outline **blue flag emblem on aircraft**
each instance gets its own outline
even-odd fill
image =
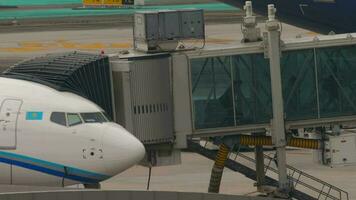
[[[42,120],[43,118],[43,112],[27,112],[26,115],[26,120]]]

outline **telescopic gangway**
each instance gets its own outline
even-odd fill
[[[276,163],[278,181],[277,196],[288,197],[290,193],[294,195],[301,193],[301,188],[296,190],[289,173],[291,169],[286,162],[286,145],[305,148],[324,149],[323,140],[305,140],[295,138],[293,134],[296,130],[308,128],[324,130],[325,127],[335,128],[356,123],[356,58],[356,34],[329,35],[291,39],[282,41],[280,23],[274,18],[275,10],[273,6],[269,6],[269,17],[266,23],[266,32],[261,36],[252,15],[251,4],[247,3],[247,14],[244,20],[244,38],[242,43],[225,45],[206,46],[200,49],[196,49],[156,52],[133,51],[120,54],[118,59],[111,60],[118,122],[122,124],[152,149],[149,156],[154,166],[159,162],[159,151],[171,148],[178,150],[188,148],[187,138],[211,138],[224,140],[221,144],[241,144],[245,142],[259,149],[256,154],[257,180],[263,175],[264,168],[263,145],[273,146],[277,150]],[[328,190],[335,190],[345,194],[329,184],[319,181],[323,188],[316,189],[323,198],[330,199]],[[220,167],[224,165],[223,159],[216,159],[219,167],[213,169],[212,182],[219,183],[219,175],[222,171]],[[177,154],[167,152],[164,161],[179,161]],[[235,163],[243,174],[254,178],[253,172]],[[253,134],[262,134],[258,139],[249,141]],[[233,148],[225,149],[222,158]],[[217,188],[211,187],[211,192],[218,192]],[[169,145],[159,149],[163,142]],[[216,158],[209,152],[209,158]],[[296,178],[298,185],[304,185]],[[294,169],[294,175],[300,173]],[[317,199],[318,195],[312,197]]]
[[[281,41],[281,29],[280,24],[275,18],[276,9],[270,4],[268,8],[269,17],[266,23],[266,30],[261,37],[254,21],[251,2],[247,2],[243,29],[244,37],[243,42],[234,46],[218,47],[209,47],[199,50],[185,52],[171,53],[172,72],[174,123],[178,146],[184,148],[188,144],[184,144],[185,138],[213,138],[217,140],[222,139],[219,152],[216,158],[211,178],[211,185],[220,183],[223,165],[228,153],[232,148],[223,147],[229,144],[236,144],[236,137],[243,135],[263,134],[260,138],[270,134],[271,138],[259,140],[251,145],[255,145],[258,150],[256,154],[257,180],[263,175],[263,145],[272,145],[276,151],[278,186],[276,192],[276,196],[288,198],[288,194],[295,194],[293,180],[298,182],[296,186],[306,184],[291,178],[289,172],[292,168],[286,165],[286,146],[294,142],[302,144],[302,148],[325,149],[324,140],[310,140],[304,141],[294,138],[293,133],[299,129],[311,128],[315,130],[327,127],[335,130],[339,127],[353,125],[356,121],[356,80],[353,75],[356,71],[356,34],[346,34],[298,38]],[[323,195],[325,199],[348,199],[344,192],[331,185],[321,181],[317,181],[322,185],[315,199]],[[331,197],[329,189],[337,191],[344,195]],[[210,187],[209,192],[219,192],[218,187]],[[306,174],[296,170],[292,170],[292,174]],[[248,171],[243,172],[251,176]]]

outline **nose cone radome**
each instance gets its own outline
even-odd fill
[[[139,140],[126,130],[118,125],[114,124],[107,128],[104,134],[103,141],[104,160],[106,164],[107,173],[111,175],[115,175],[127,169],[141,161],[145,155],[145,148],[143,144]]]

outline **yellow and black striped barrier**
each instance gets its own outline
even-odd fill
[[[272,146],[272,137],[268,136],[258,136],[244,135],[240,135],[239,138],[239,144],[242,145],[248,145],[257,146],[255,145],[262,146]],[[292,138],[287,141],[287,146],[302,148],[311,149],[320,149],[321,145],[319,140],[309,139],[296,138]]]
[[[228,146],[224,144],[221,144],[219,148],[212,171],[210,181],[208,192],[211,193],[219,193],[220,185],[225,165],[225,161],[227,160],[229,152],[230,151]]]

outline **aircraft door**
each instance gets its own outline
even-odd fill
[[[2,101],[0,109],[0,149],[15,149],[16,147],[16,143],[17,125],[19,113],[22,104],[22,100],[14,99],[6,99]]]

